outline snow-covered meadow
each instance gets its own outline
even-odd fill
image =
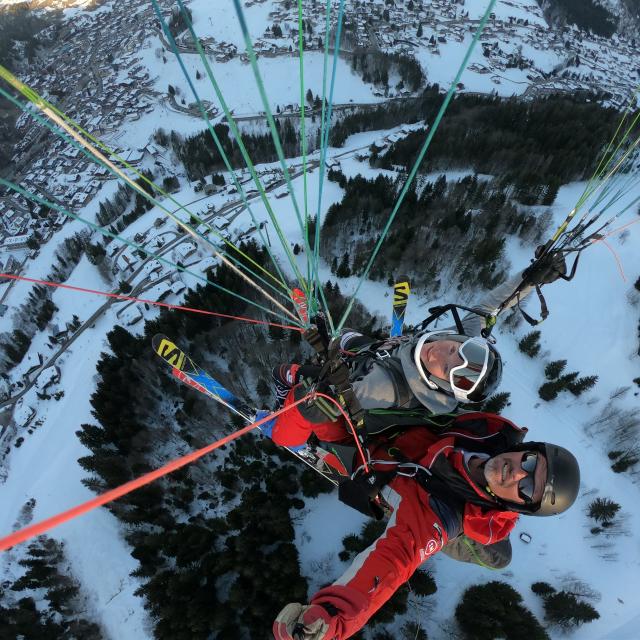
[[[511,392],[511,402],[504,415],[529,428],[532,439],[555,441],[574,450],[582,465],[583,481],[579,501],[571,511],[555,519],[522,518],[513,537],[514,558],[507,570],[495,573],[438,556],[429,563],[438,584],[438,593],[430,599],[431,614],[422,621],[431,639],[445,638],[455,604],[468,585],[504,578],[524,595],[526,604],[542,619],[541,601],[528,588],[533,581],[544,580],[558,586],[571,579],[583,580],[602,595],[595,605],[602,618],[577,630],[575,637],[591,639],[636,640],[640,621],[640,563],[638,489],[630,475],[612,473],[606,432],[590,435],[589,427],[620,388],[631,387],[613,402],[624,409],[637,407],[638,389],[630,382],[640,375],[637,329],[640,307],[631,305],[629,294],[640,273],[640,224],[617,233],[585,252],[573,283],[558,282],[544,289],[552,315],[541,327],[544,356],[532,360],[519,351],[516,343],[529,329],[522,324],[515,334],[497,328],[495,334],[506,364],[503,390]],[[89,398],[96,385],[95,364],[107,346],[106,334],[119,321],[117,312],[124,304],[115,302],[56,362],[62,378],[55,388],[65,392],[60,399],[39,400],[34,389],[24,396],[13,418],[26,421],[33,409],[40,424],[2,461],[5,480],[0,485],[0,536],[12,530],[26,502],[34,497],[33,521],[44,519],[93,496],[80,482],[86,475],[76,460],[88,453],[74,436],[81,424],[92,420]],[[140,599],[132,595],[140,583],[129,575],[136,565],[115,518],[102,508],[50,532],[62,541],[87,599],[87,606],[112,639],[143,640],[152,638],[151,623]],[[337,557],[344,535],[358,531],[364,520],[328,495],[307,501],[307,516],[296,524],[296,538],[304,571],[313,588],[327,577],[318,578],[318,569],[337,575],[343,567]],[[237,60],[213,67],[224,94],[235,114],[255,114],[264,110],[248,65]],[[536,391],[544,380],[544,361],[567,359],[569,369],[600,376],[595,388],[580,398],[564,395],[549,403],[541,401]],[[155,111],[123,126],[114,137],[132,147],[144,146],[158,127],[190,133],[203,129],[202,122],[159,105]],[[298,60],[284,57],[259,59],[271,107],[299,102]],[[198,34],[243,46],[231,1],[220,2],[213,17],[206,0],[195,0],[190,4]],[[607,539],[590,535],[586,507],[596,495],[620,502],[625,534]],[[191,102],[193,98],[174,58],[163,63],[156,53],[160,41],[152,38],[138,54],[155,79],[155,90],[164,94],[171,83]],[[349,138],[342,149],[330,149],[329,156],[340,160],[344,174],[370,177],[378,173],[354,154],[394,130],[359,134]],[[419,54],[430,82],[450,83],[463,56],[465,45],[451,42],[441,48],[441,55]],[[104,299],[70,291],[56,291],[52,299],[59,309],[53,321],[62,325],[76,315],[84,321],[104,303]],[[527,86],[521,71],[510,69],[499,86],[487,76],[467,71],[462,78],[466,90],[507,95],[523,93]],[[379,102],[372,89],[340,59],[335,102]],[[81,222],[68,222],[27,266],[27,276],[42,278],[48,274],[59,243],[83,227]],[[385,283],[366,281],[357,296],[371,312],[387,318],[392,301]],[[302,234],[290,199],[270,198],[289,244],[302,243]],[[109,288],[94,266],[84,257],[69,278],[69,284],[102,290]],[[585,185],[573,183],[562,188],[553,206],[554,220],[559,223],[576,202]],[[322,55],[305,55],[306,87],[322,94]],[[455,291],[443,291],[439,301],[412,297],[406,319],[411,324],[423,318],[430,303],[454,301]],[[253,5],[246,13],[253,37],[261,34],[272,2]],[[497,3],[496,10],[545,23],[523,0]],[[36,352],[48,356],[52,351],[43,332],[35,337],[29,361],[12,373],[17,380],[31,366]],[[508,254],[515,271],[528,263],[534,248],[513,241]],[[11,310],[23,303],[32,285],[16,282],[5,301]],[[339,186],[325,180],[321,213],[343,196]],[[318,168],[308,174],[308,209],[314,212],[318,203]],[[98,203],[116,189],[110,181],[81,214],[94,222]],[[160,213],[156,208],[132,225],[126,235],[149,230]],[[541,68],[550,69],[558,62],[554,55],[526,49]],[[187,203],[200,198],[183,178],[176,200]],[[471,19],[479,18],[487,4],[482,0],[466,0]],[[245,230],[253,223],[245,211],[234,220],[230,233]],[[23,551],[19,547],[0,557],[0,572]],[[211,89],[203,79],[197,86],[201,97],[216,103]],[[264,204],[251,200],[257,221],[268,220]],[[341,290],[347,294],[357,287],[357,278],[340,279]],[[303,179],[294,179],[295,197],[304,208]],[[635,206],[620,219],[619,226],[638,220]],[[199,202],[220,207],[230,198],[220,195]],[[200,66],[197,56],[184,56],[192,76]],[[287,273],[286,254],[274,241],[274,251]],[[0,330],[12,329],[11,311],[0,319]],[[320,279],[325,282],[332,274],[321,260]],[[521,531],[532,535],[529,545],[518,539]],[[596,545],[605,542],[609,545],[606,559]],[[482,54],[477,50],[470,62],[481,62]],[[304,253],[298,256],[300,269],[306,266]],[[179,303],[182,296],[171,296],[167,302]],[[287,160],[290,165],[300,165],[300,158]],[[143,314],[150,319],[157,311],[150,309]],[[198,281],[185,275],[187,285]],[[528,308],[535,314],[535,299]]]

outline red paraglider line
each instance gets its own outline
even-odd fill
[[[245,317],[226,314],[187,307],[145,299],[119,294],[100,291],[58,283],[40,280],[12,274],[0,273],[0,279],[5,278],[39,284],[47,286],[66,289],[86,293],[90,293],[120,300],[138,302],[178,310],[194,313],[244,321],[250,323],[267,325],[301,332],[305,331],[299,327],[258,320]]]
[[[161,467],[140,477],[104,493],[90,500],[61,513],[19,530],[7,536],[0,539],[0,551],[6,550],[20,543],[42,534],[61,524],[69,521],[97,508],[115,500],[195,461],[207,454],[234,440],[296,406],[310,399],[313,394],[309,394],[285,407],[233,433],[202,448],[176,459]]]
[[[321,397],[328,399],[336,405],[342,414],[350,428],[352,434],[363,463],[364,468],[366,473],[369,473],[369,467],[358,437],[356,430],[350,418],[340,403],[333,397],[323,393],[316,392],[315,395]]]
[[[603,243],[609,250],[613,255],[616,261],[619,271],[624,282],[627,281],[620,258],[615,251],[605,239],[603,238],[598,241]]]

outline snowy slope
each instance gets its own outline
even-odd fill
[[[596,607],[602,619],[581,628],[575,638],[631,640],[638,637],[640,586],[637,501],[639,491],[631,476],[611,473],[606,436],[589,437],[585,429],[599,415],[612,393],[640,375],[637,342],[638,307],[631,307],[626,296],[640,272],[640,226],[631,227],[627,240],[615,235],[608,241],[619,257],[627,278],[624,282],[612,254],[602,243],[586,252],[574,283],[559,282],[544,289],[552,314],[542,327],[545,356],[532,361],[517,350],[517,340],[529,330],[522,325],[515,335],[496,330],[506,367],[503,389],[511,392],[511,404],[504,414],[531,429],[531,438],[552,440],[574,449],[583,466],[583,485],[578,505],[558,519],[522,518],[514,538],[514,559],[507,571],[494,573],[437,556],[429,566],[435,571],[439,589],[430,618],[424,622],[432,639],[444,638],[456,601],[468,585],[498,578],[508,580],[525,598],[527,605],[542,618],[540,600],[527,589],[532,582],[544,579],[559,587],[569,576],[584,580],[603,595]],[[91,421],[89,397],[95,386],[95,364],[106,346],[105,335],[117,321],[116,304],[57,361],[62,377],[57,389],[65,391],[61,400],[39,400],[33,391],[24,398],[21,408],[35,407],[40,424],[3,463],[8,478],[0,486],[0,535],[11,530],[26,500],[36,498],[35,520],[45,518],[93,496],[79,482],[86,474],[75,461],[87,453],[74,435],[82,423]],[[104,508],[51,532],[63,542],[95,612],[110,638],[143,640],[152,637],[148,616],[133,593],[139,583],[128,575],[136,566],[115,519]],[[339,574],[343,565],[336,558],[342,536],[359,529],[363,518],[339,505],[331,495],[307,502],[310,510],[305,520],[297,525],[296,536],[304,569],[313,586],[318,586],[319,568],[327,576]],[[544,360],[567,358],[569,369],[600,376],[595,390],[578,399],[565,395],[550,403],[541,402],[536,392],[544,378]],[[226,98],[237,114],[254,114],[263,110],[249,67],[237,59],[214,67]],[[200,121],[160,106],[134,123],[124,123],[113,137],[132,147],[143,146],[159,126],[188,133],[203,129]],[[259,59],[271,107],[299,101],[297,58],[280,57]],[[205,0],[190,3],[199,35],[243,46],[230,1],[217,3],[214,16]],[[611,497],[622,505],[625,535],[606,540],[592,536],[584,508],[596,496]],[[160,42],[154,35],[137,54],[155,79],[154,89],[164,95],[169,83],[178,87],[189,103],[193,99],[174,59],[164,63],[155,54]],[[448,85],[472,36],[466,33],[464,43],[442,43],[438,57],[422,49],[418,56],[432,82]],[[528,86],[522,71],[510,69],[497,84],[489,75],[469,72],[462,79],[467,91],[524,93]],[[365,148],[387,132],[373,132],[350,137],[343,149],[332,149],[329,155],[339,157],[346,175],[376,175],[366,162],[357,161],[354,150]],[[104,301],[78,293],[59,291],[52,298],[60,310],[53,320],[61,325],[75,314],[85,321]],[[339,62],[335,101],[374,102],[379,100],[343,60]],[[81,223],[68,223],[28,266],[28,276],[45,277],[49,272],[57,245],[82,227]],[[500,1],[495,5],[498,18],[518,17],[546,27],[532,0]],[[391,303],[385,284],[367,281],[358,296],[371,311],[386,317]],[[301,242],[302,237],[290,199],[271,199],[289,243]],[[68,282],[97,289],[109,288],[85,257]],[[561,189],[553,209],[558,223],[574,204],[584,185],[574,184]],[[261,36],[274,1],[252,6],[246,13],[253,37]],[[321,94],[322,56],[316,53],[305,55],[307,88]],[[555,51],[540,51],[525,43],[523,54],[536,60],[537,67],[548,72],[562,60]],[[533,247],[509,246],[510,257],[515,269],[528,263]],[[6,302],[13,309],[23,302],[32,285],[17,282]],[[411,323],[423,318],[429,301],[413,297],[406,318]],[[98,203],[116,188],[112,180],[81,213],[93,221]],[[325,182],[322,213],[343,194],[337,184]],[[308,209],[315,210],[318,197],[318,169],[309,176]],[[149,228],[159,212],[153,209],[128,230],[127,234]],[[465,0],[472,19],[479,19],[486,6],[485,0]],[[633,388],[615,402],[625,409],[638,405]],[[234,221],[232,231],[247,229],[252,223],[245,212]],[[177,199],[184,203],[198,197],[184,182]],[[33,350],[48,354],[46,334],[35,338]],[[197,86],[203,99],[214,100],[208,84],[201,80]],[[353,277],[339,282],[343,292],[353,291],[358,281]],[[184,56],[193,75],[200,64],[195,55]],[[303,206],[303,181],[294,181],[299,204]],[[0,319],[0,330],[11,329],[11,313]],[[516,537],[523,530],[533,536],[528,546]],[[259,221],[268,219],[263,205],[254,206]],[[319,265],[323,282],[331,276],[327,264]],[[595,544],[610,543],[607,560]],[[470,63],[484,63],[481,51],[476,51]],[[638,218],[631,210],[619,224]],[[219,196],[209,201],[220,207],[225,199]],[[616,71],[626,70],[629,60],[622,60]],[[286,266],[285,252],[277,250],[281,263]],[[447,291],[440,301],[450,302]],[[302,254],[298,266],[306,267]]]

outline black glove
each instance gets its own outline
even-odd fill
[[[316,397],[300,404],[297,407],[300,414],[308,421],[315,424],[323,423],[329,420],[335,422],[342,415],[337,405],[324,397]],[[318,383],[313,387],[307,380],[302,379],[299,385],[294,388],[294,400],[299,400],[314,390],[334,397],[326,380]]]
[[[330,338],[327,331],[325,319],[323,314],[319,314],[311,318],[311,326],[303,332],[303,336],[307,342],[311,345],[314,350],[321,355],[325,353],[330,341]]]

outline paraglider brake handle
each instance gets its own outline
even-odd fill
[[[320,356],[325,356],[330,342],[330,338],[327,329],[325,319],[323,314],[317,314],[311,318],[311,326],[304,331],[303,336],[310,345]]]

